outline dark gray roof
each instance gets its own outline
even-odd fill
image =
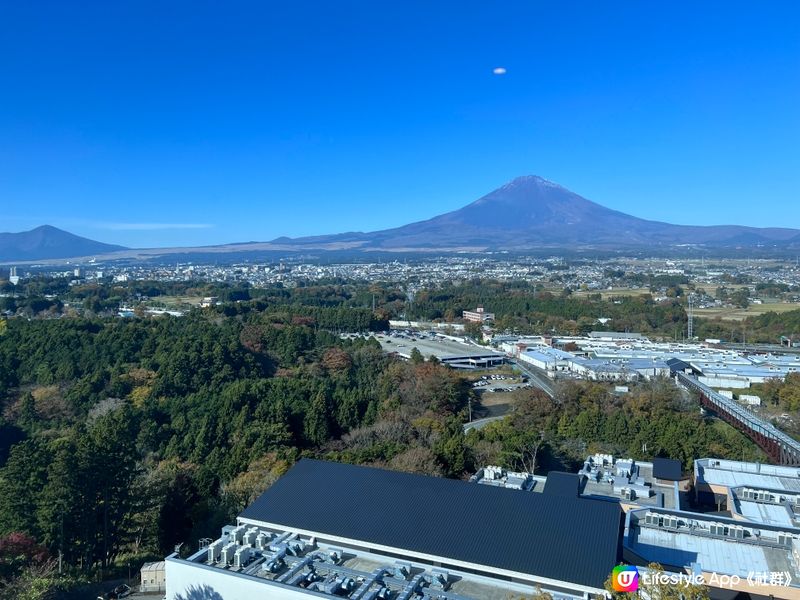
[[[681,462],[675,459],[659,458],[653,458],[653,477],[664,480],[675,481],[679,481],[683,479]]]
[[[600,588],[620,557],[621,510],[619,505],[587,499],[524,492],[445,479],[323,461],[303,459],[240,514],[242,518],[375,544]]]
[[[666,363],[670,368],[672,375],[676,372],[684,372],[687,370],[694,370],[692,366],[687,362],[680,359],[675,358],[671,358],[666,361]]]
[[[582,476],[578,474],[565,472],[552,471],[548,473],[546,482],[543,493],[551,495],[578,497],[581,491]]]

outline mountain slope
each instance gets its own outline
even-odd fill
[[[722,246],[791,245],[800,243],[800,230],[777,228],[757,228],[738,226],[684,226],[642,219],[603,207],[580,196],[557,184],[536,176],[525,176],[516,179],[462,208],[427,220],[392,229],[368,233],[353,233],[291,240],[281,239],[281,243],[310,247],[322,244],[345,244],[367,249],[455,249],[462,248],[508,250],[521,250],[545,247],[586,247],[609,248],[695,244]]]
[[[16,233],[0,233],[0,261],[23,261],[68,258],[88,256],[123,250],[123,246],[107,244],[81,237],[48,225],[44,225],[29,231]]]

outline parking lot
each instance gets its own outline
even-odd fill
[[[462,368],[471,369],[495,366],[503,363],[506,359],[504,355],[493,350],[476,344],[462,342],[455,338],[432,332],[419,332],[407,330],[378,334],[374,336],[386,352],[391,352],[408,359],[415,348],[426,358],[432,356],[454,368]]]
[[[517,389],[533,387],[527,381],[521,380],[519,376],[506,375],[500,374],[484,375],[479,379],[473,383],[473,388],[480,393],[486,392],[491,393],[511,392]]]
[[[397,351],[404,354],[409,353],[415,346],[425,358],[432,355],[439,359],[465,355],[483,351],[483,349],[470,344],[455,341],[434,333],[416,332],[396,332],[388,334],[377,334],[376,338],[386,351]]]

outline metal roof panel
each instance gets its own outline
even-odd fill
[[[303,458],[241,514],[242,518],[419,553],[599,588],[620,558],[621,509],[617,504],[582,498],[529,493],[453,480]]]

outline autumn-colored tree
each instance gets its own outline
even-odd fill
[[[347,351],[337,347],[333,347],[327,349],[323,354],[321,362],[325,369],[332,373],[338,374],[346,372],[350,367],[352,363],[350,356]]]
[[[12,532],[0,538],[0,579],[9,579],[13,577],[27,565],[32,564],[42,564],[50,557],[46,548],[36,542],[34,538],[22,532]]]

